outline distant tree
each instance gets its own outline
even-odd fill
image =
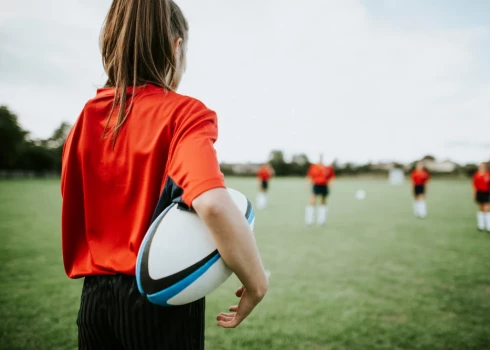
[[[478,165],[476,164],[467,164],[460,167],[460,172],[469,177],[473,176],[474,174],[478,169]]]
[[[61,162],[63,147],[67,137],[72,127],[71,125],[63,121],[60,126],[55,130],[50,138],[46,141],[48,150],[49,148],[54,159],[53,169],[61,173]]]
[[[433,156],[431,155],[427,155],[423,157],[422,160],[424,161],[428,160],[430,161],[434,161],[437,159]]]
[[[292,160],[289,167],[289,175],[297,175],[302,176],[306,175],[306,174],[311,163],[310,162],[308,158],[305,154],[299,154],[297,155],[293,155]]]
[[[9,170],[14,169],[25,144],[28,132],[22,129],[18,122],[18,117],[5,106],[0,106],[0,170]]]
[[[62,122],[60,126],[54,131],[52,135],[47,141],[47,147],[50,148],[59,148],[63,146],[66,139],[72,127],[73,126],[65,122]]]
[[[371,163],[368,163],[361,165],[358,167],[357,166],[356,172],[361,173],[369,173],[374,172],[373,165]]]
[[[289,165],[284,159],[284,155],[282,151],[278,150],[274,150],[270,152],[269,160],[270,164],[274,169],[277,176],[284,176],[289,175]]]
[[[223,175],[228,176],[234,175],[234,174],[233,170],[232,165],[223,163],[220,164],[220,169],[223,174]]]
[[[50,138],[46,139],[33,140],[29,138],[29,132],[22,129],[18,122],[18,117],[5,106],[0,106],[0,170],[18,170],[31,171],[38,174],[43,174],[49,172],[59,172],[61,169],[61,156],[64,143],[71,127],[68,123],[64,122],[55,130]]]
[[[299,154],[297,155],[293,155],[292,159],[292,163],[294,163],[298,165],[298,166],[302,166],[309,165],[310,163],[308,157],[307,158],[306,154]]]
[[[30,141],[25,144],[22,152],[17,162],[16,167],[17,169],[22,170],[31,171],[39,175],[57,170],[56,168],[57,162],[57,158],[53,151],[42,146],[32,141]]]

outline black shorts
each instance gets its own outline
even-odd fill
[[[490,203],[490,192],[477,191],[476,194],[476,202],[480,204],[485,204]]]
[[[415,185],[414,188],[414,194],[415,196],[420,195],[425,193],[425,185]]]
[[[262,180],[261,184],[261,188],[264,190],[267,190],[268,188],[268,181],[266,180]]]
[[[329,190],[327,185],[320,185],[316,184],[314,185],[313,186],[313,194],[317,196],[327,197],[329,193]]]
[[[196,350],[204,349],[204,325],[205,303],[204,299],[182,306],[163,307],[151,303],[139,293],[134,276],[117,275],[115,276],[90,276],[85,278],[81,298],[81,303],[77,321],[79,349],[95,349],[99,350],[112,349],[116,350],[169,349]]]

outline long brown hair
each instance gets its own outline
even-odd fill
[[[116,122],[112,128],[113,146],[121,128],[131,111],[136,86],[146,84],[153,84],[168,90],[173,90],[172,84],[176,76],[176,61],[174,49],[175,40],[182,38],[182,47],[187,43],[188,24],[178,5],[173,0],[113,0],[102,30],[100,43],[104,68],[108,78],[106,86],[115,88],[115,95],[110,114],[109,114],[104,131],[104,137],[110,121],[116,108],[119,107]],[[128,107],[127,105],[127,90],[129,86],[133,86],[133,93]],[[184,50],[180,50],[182,59],[184,54]]]

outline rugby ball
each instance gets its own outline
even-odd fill
[[[358,189],[360,190],[356,191],[355,195],[356,199],[361,200],[365,199],[366,197],[366,192],[362,189]]]
[[[150,302],[163,306],[171,306],[187,304],[202,298],[214,290],[229,278],[232,272],[224,263],[216,247],[215,241],[204,223],[195,212],[179,208],[178,204],[173,203],[157,217],[147,232],[138,252],[136,268],[136,279],[139,292],[147,297]],[[234,189],[228,188],[228,192],[235,203],[253,230],[255,219],[254,209],[246,196]]]

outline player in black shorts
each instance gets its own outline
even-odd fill
[[[414,204],[414,213],[416,217],[423,218],[427,217],[427,206],[425,201],[426,185],[430,178],[429,173],[425,170],[422,162],[418,162],[415,168],[411,174],[411,178],[413,186],[413,194],[415,199]]]
[[[306,208],[305,215],[305,222],[307,226],[313,225],[315,214],[315,207],[317,207],[316,214],[317,214],[316,221],[318,225],[322,226],[326,223],[328,210],[327,205],[327,197],[329,193],[328,183],[336,177],[332,166],[327,166],[323,164],[322,156],[320,158],[320,162],[317,164],[312,164],[308,171],[308,177],[312,183],[312,193],[309,204]],[[317,205],[317,198],[320,198],[320,205]]]
[[[478,206],[477,221],[477,226],[478,230],[482,231],[486,230],[490,232],[490,174],[485,163],[480,163],[478,171],[476,171],[473,177],[473,185],[475,192],[475,200]]]
[[[269,165],[271,164],[266,163],[261,166],[258,171],[257,176],[260,184],[259,187],[259,193],[257,194],[256,203],[258,209],[264,209],[267,205],[268,199],[268,195],[269,183],[270,179],[274,174],[274,169]]]

